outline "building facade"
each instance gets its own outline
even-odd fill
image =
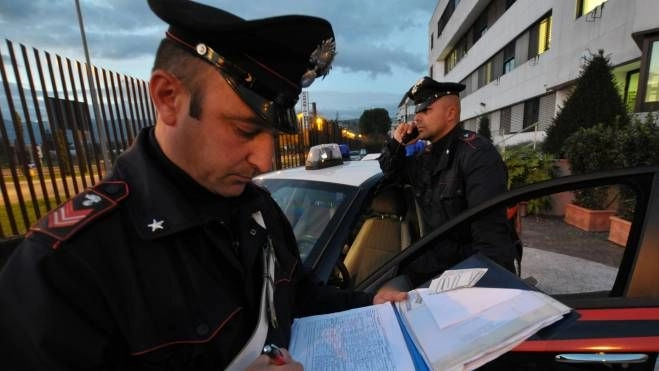
[[[477,130],[480,118],[488,117],[494,141],[519,142],[541,138],[562,105],[580,72],[585,57],[602,49],[610,61],[620,93],[630,112],[659,111],[659,0],[439,0],[429,24],[429,75],[439,81],[458,81],[468,86],[462,94],[462,119],[466,129]],[[410,109],[401,104],[398,116],[401,121]]]

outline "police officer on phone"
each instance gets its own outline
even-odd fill
[[[415,115],[412,123],[402,123],[394,131],[392,137],[385,146],[379,159],[380,165],[388,181],[412,185],[427,231],[431,231],[467,209],[506,191],[507,183],[507,170],[497,150],[489,140],[476,133],[460,127],[460,92],[466,88],[463,84],[448,82],[439,82],[424,76],[408,90],[406,96],[415,103]],[[433,248],[407,266],[402,269],[415,285],[425,281],[476,252],[481,252],[509,270],[515,272],[514,261],[517,254],[504,209],[497,209],[474,220],[471,224],[453,232],[448,239],[437,241]],[[430,142],[422,152],[410,157],[405,156],[404,146],[420,140]]]
[[[252,184],[251,178],[271,168],[275,132],[294,132],[297,122],[294,107],[302,88],[328,73],[335,51],[332,27],[325,19],[303,16],[282,16],[248,21],[224,11],[188,0],[149,0],[149,7],[170,26],[157,52],[148,89],[157,114],[155,126],[142,129],[131,148],[118,158],[108,178],[65,203],[34,225],[0,274],[0,360],[3,370],[232,370],[259,369],[298,370],[302,368],[283,347],[276,357],[261,354],[265,343],[288,347],[293,317],[336,311],[405,297],[403,293],[383,292],[373,295],[318,285],[304,270],[290,224],[268,192]]]

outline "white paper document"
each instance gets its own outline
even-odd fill
[[[427,367],[434,370],[470,370],[478,367],[508,351],[543,328],[557,321],[571,309],[543,293],[528,290],[468,287],[438,293],[428,289],[418,289],[410,292],[407,301],[392,304],[383,304],[331,314],[301,318],[294,321],[289,349],[294,358],[302,363],[308,370],[342,370],[351,371],[370,370],[414,370],[413,355],[420,355]],[[412,339],[411,349],[406,345],[401,324]],[[396,320],[396,312],[400,315],[401,321]]]
[[[487,268],[470,268],[468,269],[460,269],[448,270],[444,272],[437,278],[432,280],[429,286],[429,291],[437,293],[467,287],[473,287],[487,271]]]
[[[410,333],[416,346],[421,352],[430,368],[437,370],[458,369],[473,369],[495,358],[511,349],[544,327],[561,319],[563,315],[569,312],[570,308],[539,292],[526,290],[470,287],[435,294],[428,289],[420,289],[410,292],[408,301],[396,304],[406,327],[412,329]]]
[[[303,364],[306,370],[364,371],[387,370],[414,370],[413,364],[391,304],[387,303],[325,315],[307,317],[295,320],[292,329],[292,337],[289,350],[294,358]]]

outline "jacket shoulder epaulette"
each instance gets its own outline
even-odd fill
[[[488,143],[485,138],[481,136],[474,132],[466,130],[462,130],[464,131],[457,136],[460,141],[465,143],[468,146],[473,149],[477,149],[485,147]]]
[[[129,190],[127,183],[120,181],[104,181],[80,193],[51,211],[30,228],[28,235],[35,233],[44,234],[54,239],[53,249],[57,249],[60,243],[70,238],[83,228],[111,210],[117,207],[122,200],[128,196]]]

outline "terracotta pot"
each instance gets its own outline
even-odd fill
[[[615,210],[593,210],[581,207],[571,203],[566,205],[564,219],[565,222],[576,227],[586,231],[596,232],[599,231],[608,231],[610,226],[610,217],[616,214]]]
[[[628,237],[631,226],[631,222],[627,220],[614,216],[610,216],[610,226],[608,240],[621,246],[625,248],[627,241]]]

